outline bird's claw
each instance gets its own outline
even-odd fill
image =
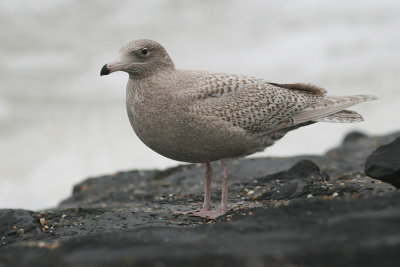
[[[207,210],[209,211],[203,210],[198,211],[188,214],[191,216],[201,217],[202,218],[209,219],[213,220],[225,214],[228,211],[221,209],[217,209],[219,210]]]
[[[195,217],[199,217],[213,220],[223,215],[228,211],[223,209],[214,210],[196,209],[197,210],[193,210],[184,212],[178,211],[174,211],[174,214],[178,214],[187,215]]]

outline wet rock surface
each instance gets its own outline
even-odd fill
[[[367,159],[365,169],[366,174],[371,177],[390,183],[396,187],[400,189],[400,138],[398,138],[389,144],[378,147]]]
[[[198,165],[184,165],[161,171],[132,171],[88,179],[74,187],[72,196],[53,209],[38,212],[21,210],[0,210],[0,266],[242,266],[397,266],[400,259],[400,191],[390,184],[367,177],[364,172],[366,158],[380,146],[390,143],[400,136],[400,132],[385,136],[369,137],[360,133],[351,133],[344,140],[343,144],[321,156],[301,156],[281,158],[258,158],[235,160],[230,163],[231,177],[229,192],[230,212],[214,221],[172,213],[176,210],[187,210],[202,207],[203,169]],[[220,195],[220,166],[214,165],[213,200],[217,205]]]

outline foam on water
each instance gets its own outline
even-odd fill
[[[311,0],[292,3],[257,1],[141,1],[56,1],[52,0],[24,1],[5,0],[0,2],[0,82],[0,208],[13,207],[36,209],[54,206],[70,194],[74,184],[87,177],[137,168],[161,168],[178,164],[151,151],[133,134],[126,115],[124,99],[127,74],[119,73],[99,78],[100,67],[116,57],[120,46],[130,40],[140,38],[154,39],[164,45],[179,68],[215,70],[249,75],[277,82],[310,82],[326,87],[330,94],[376,94],[380,100],[355,107],[366,119],[365,123],[347,125],[317,124],[292,132],[274,146],[257,155],[284,155],[321,153],[338,144],[346,132],[356,129],[375,135],[399,129],[398,110],[400,71],[400,15],[400,2],[393,0],[371,1],[329,1]]]

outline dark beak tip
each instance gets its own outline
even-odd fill
[[[107,64],[105,64],[102,68],[100,74],[100,76],[106,75],[110,74],[110,70],[107,66]]]

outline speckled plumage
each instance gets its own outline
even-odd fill
[[[363,120],[356,112],[344,110],[349,106],[375,98],[367,95],[338,97],[326,95],[326,90],[309,84],[279,84],[245,76],[203,71],[177,70],[164,48],[156,42],[148,40],[136,40],[121,48],[119,57],[116,62],[103,67],[102,74],[107,74],[113,71],[122,70],[129,73],[129,80],[127,86],[126,106],[130,122],[136,134],[146,145],[163,156],[179,161],[207,163],[213,161],[241,157],[263,150],[285,135],[288,131],[320,121],[333,122],[350,122]]]
[[[263,80],[250,77],[209,72],[180,70],[171,70],[158,72],[145,78],[137,79],[131,76],[127,88],[127,107],[129,118],[133,128],[139,137],[144,143],[157,152],[171,159],[188,162],[207,162],[244,156],[262,150],[275,142],[278,138],[272,138],[274,131],[281,131],[299,124],[316,121],[322,117],[330,116],[353,104],[370,99],[370,96],[331,97],[311,91],[283,88]],[[345,117],[337,115],[337,120],[352,121],[353,116]],[[308,118],[310,111],[315,117]],[[329,110],[325,115],[324,110]],[[305,120],[303,114],[307,115]]]

